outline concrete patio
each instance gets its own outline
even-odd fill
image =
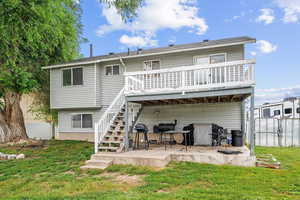
[[[162,168],[169,164],[169,162],[174,161],[186,161],[191,162],[212,164],[221,165],[231,165],[249,167],[255,167],[256,157],[251,155],[249,150],[246,146],[240,147],[208,147],[196,146],[188,147],[187,152],[184,145],[168,145],[166,151],[164,145],[151,145],[149,150],[134,150],[126,152],[117,153],[105,152],[97,153],[92,156],[91,160],[87,161],[85,166],[82,167],[82,169],[88,169],[92,168],[97,169],[103,169],[113,164],[119,164],[134,165],[155,167]],[[226,155],[217,151],[220,150],[229,150],[240,151],[240,154],[236,154]]]

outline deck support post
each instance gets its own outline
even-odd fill
[[[129,115],[128,110],[128,102],[126,98],[125,100],[125,136],[124,141],[125,151],[128,151],[129,147],[129,120],[128,113]]]
[[[255,155],[254,149],[255,143],[255,129],[254,112],[254,87],[252,87],[251,97],[250,102],[250,151],[251,155]]]

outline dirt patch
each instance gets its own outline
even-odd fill
[[[143,181],[143,177],[145,176],[139,175],[132,175],[134,176],[126,175],[120,175],[116,177],[115,180],[122,183],[128,184],[133,186],[134,185],[138,185],[142,183]]]
[[[22,139],[18,141],[8,142],[10,143],[1,144],[0,147],[11,147],[28,148],[43,148],[45,145],[46,141],[42,140],[38,140],[28,139],[26,140]]]
[[[65,172],[64,173],[64,174],[73,175],[76,173],[72,170],[70,170]]]
[[[113,181],[117,183],[124,184],[130,187],[139,185],[143,183],[143,177],[144,179],[145,175],[131,175],[123,174],[112,172],[113,173],[106,172],[105,173],[99,174],[98,177],[106,178],[107,179],[111,179]]]

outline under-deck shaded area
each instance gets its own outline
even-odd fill
[[[180,122],[175,129],[180,133],[185,126],[194,123],[207,123],[220,125],[225,129],[229,129],[228,134],[232,130],[239,130],[243,133],[245,133],[245,125],[244,121],[245,115],[245,100],[251,96],[251,108],[253,108],[253,97],[254,91],[252,87],[242,87],[240,88],[227,88],[207,90],[202,91],[182,92],[162,94],[140,95],[130,95],[126,96],[126,105],[133,104],[131,103],[142,105],[143,110],[137,121],[133,123],[140,122],[145,123],[149,129],[149,137],[152,138],[155,134],[152,128],[155,124],[162,123],[171,123],[175,120]],[[125,127],[126,132],[125,143],[128,145],[126,149],[130,149],[129,141],[134,139],[133,127]],[[252,155],[254,155],[253,148],[253,143],[251,139],[250,144],[250,150]],[[200,146],[193,146],[194,149],[201,148]],[[185,147],[179,144],[181,144],[177,142],[177,146]],[[130,109],[127,110],[128,114],[129,116]]]

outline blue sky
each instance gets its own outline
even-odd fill
[[[129,47],[132,49],[139,47],[145,48],[165,46],[171,43],[179,44],[197,42],[207,39],[211,40],[229,37],[242,36],[246,35],[257,38],[258,44],[247,45],[247,58],[251,58],[255,57],[257,60],[256,70],[257,92],[257,98],[258,102],[267,101],[275,101],[287,96],[300,96],[300,63],[297,58],[300,54],[300,0],[187,0],[146,0],[146,5],[139,11],[139,15],[132,23],[124,24],[113,8],[109,9],[100,4],[97,0],[82,0],[81,4],[83,11],[82,22],[84,26],[84,35],[90,42],[81,45],[81,51],[84,56],[88,56],[89,52],[89,43],[93,43],[94,47],[94,55],[106,54],[109,52],[118,52],[123,51]]]

